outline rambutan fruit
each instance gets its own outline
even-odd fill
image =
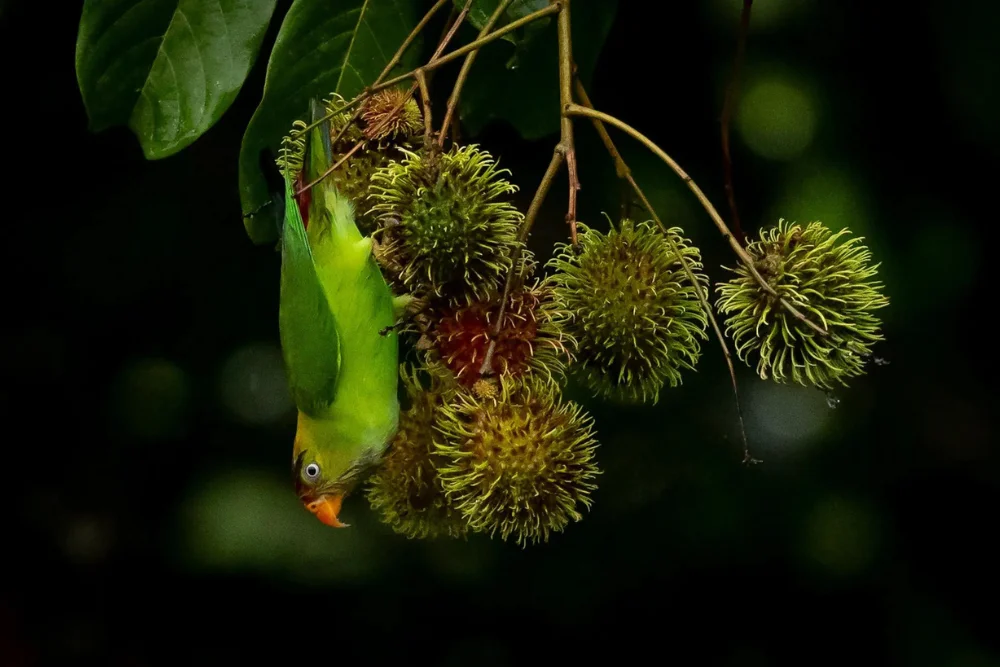
[[[432,334],[434,353],[465,387],[471,387],[482,378],[483,362],[490,353],[489,374],[519,376],[531,371],[550,378],[564,374],[565,364],[572,358],[570,352],[573,342],[558,326],[558,305],[553,299],[551,285],[536,280],[534,284],[517,287],[509,296],[499,331],[494,337],[493,330],[500,313],[499,296],[485,301],[445,306],[438,314]]]
[[[777,225],[761,231],[760,240],[748,242],[746,249],[757,270],[779,296],[786,299],[814,323],[824,327],[830,334],[824,337],[784,309],[778,299],[765,292],[743,264],[728,270],[738,275],[727,282],[719,283],[717,307],[725,319],[726,333],[733,337],[738,357],[748,364],[751,352],[758,356],[756,370],[761,378],[830,390],[837,384],[847,386],[846,380],[863,374],[874,343],[884,339],[880,332],[881,319],[873,312],[888,305],[882,283],[874,280],[879,264],[871,265],[872,254],[860,236],[841,241],[850,232],[847,228],[835,233],[818,221],[804,227],[781,219]]]
[[[595,478],[600,473],[594,459],[597,445],[592,428],[592,419],[579,405],[561,399],[556,385],[536,375],[518,377],[499,376],[499,393],[459,391],[447,402],[435,427],[438,473],[446,493],[473,530],[514,539],[520,546],[549,540],[551,533],[562,531],[569,522],[582,520],[582,511],[592,505],[590,493],[596,489]]]
[[[465,519],[445,494],[436,470],[435,460],[440,457],[433,446],[434,428],[442,405],[448,400],[449,388],[438,376],[431,375],[429,386],[425,387],[418,377],[417,372],[403,366],[401,376],[410,406],[401,412],[399,428],[386,454],[367,482],[366,494],[372,508],[380,513],[381,519],[396,532],[415,539],[433,538],[438,536],[461,537],[469,530]]]
[[[398,279],[408,291],[461,300],[483,299],[495,292],[512,265],[511,254],[517,243],[517,230],[524,216],[504,198],[517,188],[502,178],[505,170],[500,170],[491,156],[474,145],[464,147],[456,146],[443,153],[402,151],[405,157],[375,172],[371,177],[370,196],[372,213],[378,217],[380,226],[379,240],[400,267]]]
[[[707,318],[694,286],[690,284],[680,259],[682,254],[700,284],[708,279],[701,273],[700,252],[680,236],[681,229],[671,229],[665,234],[650,222],[634,223],[627,218],[605,235],[578,222],[579,253],[566,243],[557,244],[557,252],[548,265],[556,270],[551,277],[560,315],[559,324],[577,343],[572,373],[597,396],[628,402],[657,401],[662,387],[681,383],[681,369],[694,369],[700,354],[700,339],[707,339]]]

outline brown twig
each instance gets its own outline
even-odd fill
[[[298,197],[312,188],[331,174],[346,162],[350,157],[364,146],[365,141],[363,140],[358,142],[342,157],[335,163],[329,167],[326,171],[311,182],[305,185],[293,194]]]
[[[569,179],[569,199],[566,219],[570,227],[572,247],[577,247],[576,212],[576,200],[580,185],[578,177],[573,137],[572,119],[567,111],[572,105],[573,66],[569,0],[562,0],[552,3],[549,7],[558,7],[559,76],[561,107],[560,118],[561,140],[554,150],[552,159],[533,198],[519,232],[517,244],[512,254],[513,263],[505,281],[504,290],[501,298],[498,316],[490,329],[490,342],[480,369],[480,376],[492,373],[492,359],[495,349],[495,342],[501,330],[508,299],[518,276],[518,263],[522,247],[525,243],[542,204],[561,166],[565,161]]]
[[[732,226],[738,242],[742,245],[745,241],[745,236],[742,230],[736,203],[733,184],[732,161],[729,137],[729,133],[733,112],[738,94],[741,68],[744,59],[746,39],[749,27],[750,13],[753,0],[744,0],[741,15],[736,54],[734,58],[731,77],[726,90],[721,119],[721,141],[722,145],[725,191],[731,212]]]
[[[438,139],[439,146],[443,147],[447,136],[449,127],[455,113],[462,89],[478,53],[478,50],[472,50],[466,57],[455,83],[447,104],[447,108]],[[477,38],[480,39],[486,36],[496,22],[513,0],[502,0],[481,30]]]
[[[714,332],[722,350],[728,369],[735,401],[743,447],[743,463],[748,464],[759,463],[758,459],[753,458],[750,453],[739,395],[734,363],[723,333],[717,321],[706,292],[702,293],[701,287],[687,261],[668,232],[666,227],[639,186],[606,129],[602,121],[592,117],[592,122],[615,165],[616,174],[629,184],[643,205],[663,232],[673,252],[679,259],[689,282],[693,285],[699,300],[709,319]],[[578,78],[575,83],[575,90],[583,106],[593,109],[593,105],[581,82]]]
[[[453,37],[471,7],[473,0],[467,0],[466,4],[454,23],[436,49],[427,66],[413,70],[410,74],[419,81],[423,76],[424,70],[429,69],[436,63],[448,43]],[[344,156],[313,181],[306,185],[295,193],[297,197],[310,189],[327,177],[343,164],[356,152],[362,148],[367,140],[361,139]],[[419,84],[415,82],[393,108],[371,132],[375,136],[393,119],[415,92]],[[337,136],[339,138],[350,123],[348,123]]]
[[[429,146],[432,140],[432,113],[430,96],[425,74],[422,69],[417,71],[416,76],[421,93],[424,121],[424,145]]]
[[[438,0],[428,11],[413,29],[394,54],[375,81],[372,87],[378,86],[382,81],[398,64],[405,52],[434,16],[447,3],[451,0]],[[334,146],[342,139],[348,128],[356,122],[363,111],[363,107],[359,106],[348,122],[341,128],[331,142]],[[328,115],[306,126],[300,133],[304,135],[322,122],[335,116],[337,114],[328,114]],[[365,100],[375,91],[370,88],[363,91],[360,97]]]
[[[757,282],[770,296],[776,300],[793,316],[822,336],[829,335],[825,329],[811,321],[786,299],[778,294],[758,272],[751,257],[735,239],[718,212],[690,176],[665,152],[647,137],[621,120],[602,112],[575,104],[570,104],[565,110],[569,115],[586,117],[601,120],[604,124],[612,125],[632,136],[668,164],[694,193],[730,246]]]
[[[323,122],[353,108],[375,93],[394,86],[406,80],[415,78],[417,69],[421,69],[428,73],[474,51],[532,22],[558,12],[563,0],[555,0],[550,5],[510,23],[483,37],[438,58],[421,67],[371,86],[350,101],[333,110],[302,129],[301,133],[307,132]]]
[[[518,241],[512,253],[512,265],[505,282],[504,289],[501,299],[499,313],[491,331],[490,342],[479,371],[480,375],[489,375],[492,371],[492,358],[495,348],[495,340],[499,333],[505,313],[506,307],[517,273],[522,248],[526,243],[530,231],[539,213],[544,200],[552,185],[566,157],[566,153],[560,144],[555,149],[549,164],[534,195],[518,233]]]
[[[558,16],[559,78],[560,83],[561,123],[561,136],[560,143],[565,154],[569,185],[568,203],[566,221],[570,227],[571,243],[574,248],[578,246],[576,222],[577,196],[580,189],[574,143],[572,118],[566,111],[573,102],[572,89],[574,75],[573,64],[570,13],[570,0],[564,0]]]
[[[439,59],[444,49],[454,36],[460,26],[464,21],[472,6],[473,0],[468,0],[443,39],[442,39],[429,62],[432,63]]]

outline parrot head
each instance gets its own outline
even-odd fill
[[[325,473],[325,468],[320,452],[307,450],[298,453],[293,462],[293,471],[297,495],[307,510],[314,514],[320,521],[329,526],[339,528],[350,526],[341,522],[338,517],[346,493]]]
[[[352,453],[353,449],[335,446],[345,441],[345,434],[336,430],[337,422],[328,420],[314,420],[299,411],[298,424],[294,441],[292,469],[295,491],[303,506],[329,527],[344,528],[349,526],[338,518],[344,500],[372,468],[379,458],[375,450],[364,448],[360,454]]]
[[[312,440],[310,430],[301,423],[304,416],[300,414],[300,425],[297,430],[293,451],[293,474],[296,493],[303,505],[323,523],[332,527],[341,528],[350,526],[342,522],[338,518],[343,501],[353,485],[353,466],[334,454],[335,450],[325,447],[317,447]]]

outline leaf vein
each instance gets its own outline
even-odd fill
[[[364,0],[360,10],[359,17],[352,34],[351,41],[347,48],[341,68],[340,74],[334,91],[340,93],[341,85],[343,78],[344,70],[349,61],[359,29],[360,25],[363,21],[368,7],[369,0]]]
[[[194,129],[200,126],[201,121],[204,114],[205,107],[209,97],[208,80],[202,50],[197,36],[190,21],[179,5],[176,13],[184,22],[191,37],[197,56],[197,60],[201,73],[201,77],[204,93],[203,103],[199,105],[197,121],[195,123],[194,108],[188,110],[192,112],[189,116],[190,126]],[[178,101],[178,116],[184,114],[185,106],[192,106],[181,103],[182,91],[180,84],[176,79],[175,74],[175,89],[177,93]],[[179,130],[174,133],[174,139],[179,134]],[[178,124],[182,126],[183,122]]]

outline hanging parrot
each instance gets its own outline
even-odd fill
[[[397,429],[399,410],[397,394],[398,370],[398,338],[393,326],[398,311],[406,301],[394,297],[372,254],[372,238],[362,236],[355,222],[353,206],[328,177],[310,189],[301,203],[305,213],[304,219],[289,176],[285,174],[285,221],[282,228],[279,321],[280,338],[290,389],[298,414],[293,449],[293,471],[296,493],[305,507],[329,527],[347,527],[338,517],[344,498],[380,460]],[[303,160],[303,178],[310,183],[329,168],[332,157],[329,123],[322,123],[308,133]],[[313,119],[322,115],[322,108],[313,102]]]

